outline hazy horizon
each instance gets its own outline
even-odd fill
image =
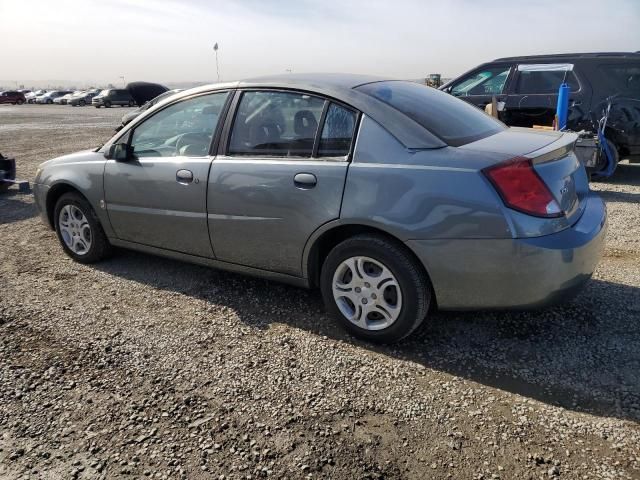
[[[77,86],[121,84],[123,75],[126,81],[145,80],[170,84],[214,82],[217,77],[213,44],[218,43],[220,78],[224,81],[275,73],[322,71],[363,73],[413,79],[422,78],[431,73],[441,73],[443,77],[453,77],[480,63],[504,56],[567,52],[640,50],[640,0],[608,2],[570,0],[562,3],[546,0],[520,2],[504,0],[438,2],[409,0],[392,3],[360,0],[346,1],[278,0],[274,1],[242,0],[232,2],[197,0],[148,0],[143,3],[132,0],[62,0],[57,2],[0,0],[0,38],[11,40],[3,51],[0,86],[45,87],[58,81]]]

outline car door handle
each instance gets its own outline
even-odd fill
[[[184,184],[191,183],[193,180],[193,172],[189,170],[183,169],[176,171],[176,181],[179,183]]]
[[[294,176],[294,185],[298,188],[305,189],[309,189],[315,187],[317,183],[317,179],[316,176],[310,173],[299,173]]]

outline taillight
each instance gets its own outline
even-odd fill
[[[561,208],[544,182],[534,169],[530,159],[522,157],[517,157],[507,161],[484,169],[483,172],[494,186],[507,207],[530,215],[542,217],[558,217],[563,215]]]

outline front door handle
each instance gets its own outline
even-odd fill
[[[294,184],[297,188],[304,189],[309,189],[315,187],[317,183],[317,179],[316,176],[310,173],[299,173],[294,176]]]
[[[176,171],[176,181],[179,183],[184,184],[191,183],[193,180],[193,172],[189,170],[183,169]]]

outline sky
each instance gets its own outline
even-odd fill
[[[287,72],[344,72],[373,74],[396,78],[417,79],[432,73],[453,77],[483,62],[504,56],[546,53],[600,51],[640,51],[640,0],[386,0],[140,0],[0,0],[0,85],[44,83],[55,81],[72,81],[78,84],[101,84],[140,80],[164,82],[214,82],[217,78],[213,44],[218,43],[219,72],[222,81]]]

